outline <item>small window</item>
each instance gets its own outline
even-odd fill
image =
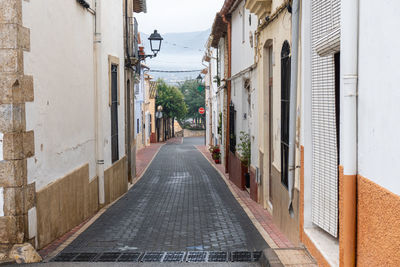
[[[141,120],[137,119],[137,135],[139,133],[140,129],[139,130],[140,126],[140,121]]]
[[[119,159],[119,155],[118,134],[118,66],[113,64],[111,66],[111,141],[112,159],[112,163],[113,163]]]

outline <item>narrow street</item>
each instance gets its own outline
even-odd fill
[[[73,261],[81,252],[81,261],[115,261],[123,252],[133,260],[143,260],[146,252],[186,252],[174,254],[178,258],[190,251],[214,251],[215,262],[229,252],[250,251],[260,251],[269,247],[264,240],[234,197],[219,174],[193,145],[204,144],[204,137],[199,138],[185,138],[182,144],[167,144],[163,146],[139,182],[134,185],[128,193],[115,203],[96,221],[64,250],[54,261]],[[162,253],[148,254],[148,261],[160,261]],[[202,253],[194,253],[191,261],[201,261]],[[101,254],[106,252],[115,252],[115,254]]]

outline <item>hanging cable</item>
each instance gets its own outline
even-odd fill
[[[148,72],[153,72],[168,73],[184,73],[195,72],[199,72],[203,70],[176,70],[172,71],[160,70],[151,70]]]

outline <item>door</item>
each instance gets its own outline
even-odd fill
[[[269,167],[269,174],[268,172],[269,177],[268,181],[269,185],[269,201],[272,205],[273,196],[272,183],[272,173],[273,151],[273,63],[272,59],[273,55],[273,48],[271,45],[268,49],[268,82],[269,80],[268,89],[268,102],[269,110],[268,115],[269,113],[268,122],[268,127],[269,131],[267,145],[268,143],[269,163],[268,161]]]

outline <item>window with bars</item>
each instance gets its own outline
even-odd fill
[[[119,154],[118,133],[118,65],[111,64],[111,69],[111,145],[112,159],[112,163],[116,162],[119,158]]]
[[[229,139],[230,151],[233,153],[235,153],[236,149],[236,136],[235,129],[236,113],[235,108],[233,102],[230,103],[229,112]]]
[[[289,44],[286,40],[283,44],[281,52],[281,181],[284,186],[288,189],[288,170],[289,148],[289,124],[290,102],[290,83],[291,65],[290,48]]]

